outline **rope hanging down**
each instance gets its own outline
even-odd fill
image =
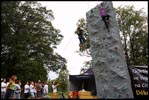
[[[74,37],[75,34],[72,34],[72,36],[68,42],[67,41],[67,45],[65,45],[64,50],[63,48],[62,55],[66,49]]]

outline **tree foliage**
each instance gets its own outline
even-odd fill
[[[59,84],[57,88],[58,92],[66,92],[68,88],[68,80],[69,82],[68,78],[69,72],[66,67],[62,67],[64,68],[59,69],[56,74],[58,74],[58,77],[56,79],[50,80],[49,81],[49,87],[50,85],[49,90],[52,91],[52,87],[51,87],[53,82],[55,81],[58,85]]]
[[[61,70],[59,71],[57,80],[59,84],[59,88],[58,86],[59,90],[61,90],[63,92],[67,91],[68,83],[68,77],[69,73],[67,69],[65,68],[61,68],[63,69],[59,69]]]
[[[133,6],[127,6],[123,7],[118,7],[116,10],[116,19],[117,19],[120,30],[121,40],[123,45],[124,51],[126,58],[128,66],[129,65],[148,65],[148,41],[147,43],[148,39],[147,20],[147,16],[143,11],[142,9],[138,10],[135,10]]]
[[[9,77],[13,74],[16,74],[20,80],[25,81],[29,80],[36,81],[39,79],[43,81],[47,79],[47,72],[51,70],[52,71],[56,71],[61,68],[67,66],[65,65],[66,61],[65,58],[62,57],[58,54],[54,52],[54,48],[60,43],[63,38],[63,37],[60,33],[59,29],[54,28],[51,21],[54,20],[54,16],[52,10],[49,10],[45,8],[47,7],[42,7],[40,3],[38,3],[35,1],[12,1],[6,2],[8,1],[5,1],[1,2],[1,45],[1,76],[4,77]]]
[[[90,68],[92,68],[92,60],[88,61],[86,61],[84,62],[84,66],[82,68],[81,66],[80,74],[82,74],[88,70]]]

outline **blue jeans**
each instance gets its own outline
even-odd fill
[[[1,92],[1,99],[5,99],[5,96],[6,92]]]
[[[80,42],[80,44],[82,44],[86,41],[84,37],[82,35],[78,37]]]
[[[8,89],[7,90],[5,95],[5,99],[11,99],[14,93],[14,90]]]
[[[14,99],[22,99],[20,97],[21,93],[20,92],[16,93],[15,91],[14,95]]]
[[[37,91],[37,97],[41,97],[42,95],[41,91]]]

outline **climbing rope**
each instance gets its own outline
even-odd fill
[[[70,39],[67,43],[67,45],[65,45],[64,50],[63,48],[62,55],[66,49],[74,37],[75,33],[74,35],[73,33]]]

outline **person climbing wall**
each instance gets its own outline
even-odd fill
[[[101,4],[100,8],[101,6],[100,12],[100,16],[101,14],[102,19],[104,22],[108,31],[109,32],[110,32],[108,24],[109,24],[109,21],[110,15],[107,14],[107,11],[108,7],[104,7],[104,4],[102,2]]]
[[[77,33],[80,43],[79,45],[81,48],[86,41],[83,34],[83,30],[79,27],[78,27],[75,33],[76,35]]]

